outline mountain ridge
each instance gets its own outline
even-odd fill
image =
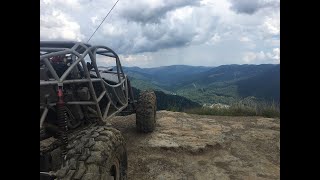
[[[168,94],[174,94],[185,97],[200,104],[211,103],[224,103],[229,104],[237,101],[242,98],[253,96],[261,100],[274,101],[278,102],[280,99],[280,64],[262,64],[256,65],[246,64],[242,65],[234,64],[229,65],[223,65],[215,67],[194,66],[182,65],[165,66],[154,68],[124,67],[124,71],[128,74],[133,86],[141,90],[150,89],[162,91]]]

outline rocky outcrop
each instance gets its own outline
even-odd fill
[[[129,163],[128,175],[128,179],[227,179],[280,179],[280,119],[256,117],[205,116],[166,111],[158,111],[156,128],[154,132],[147,134],[143,134],[138,132],[135,127],[135,115],[116,117],[112,119],[113,126],[121,131],[126,139],[128,152],[128,165]]]

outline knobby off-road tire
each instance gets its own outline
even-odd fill
[[[142,91],[139,96],[136,109],[136,126],[138,130],[145,133],[154,131],[156,123],[156,104],[157,104],[156,100],[156,96],[154,92],[152,91]]]
[[[105,180],[114,179],[118,180],[127,179],[127,155],[125,141],[123,137],[119,131],[113,128],[102,126],[96,126],[98,127],[91,128],[87,130],[84,130],[77,135],[71,143],[70,141],[68,147],[67,160],[66,165],[60,169],[56,173],[57,179],[70,180]]]

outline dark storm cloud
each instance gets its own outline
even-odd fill
[[[280,4],[280,1],[278,0],[230,0],[230,1],[232,4],[231,9],[236,12],[239,13],[249,14],[253,14],[259,10],[264,8],[271,7],[275,8],[279,8]]]
[[[141,23],[159,23],[160,19],[162,18],[169,12],[176,9],[187,6],[196,6],[200,5],[199,0],[174,0],[176,1],[169,0],[166,0],[162,1],[157,2],[159,3],[158,5],[156,0],[157,5],[153,5],[144,1],[123,2],[124,4],[122,9],[121,7],[120,15],[121,17],[126,19],[130,21],[133,21]]]
[[[149,52],[153,52],[157,51],[161,49],[165,49],[172,48],[182,47],[188,44],[192,39],[193,38],[184,37],[180,37],[170,36],[170,34],[166,34],[162,37],[160,37],[160,39],[156,41],[157,40],[152,40],[148,39],[144,44],[132,50],[132,52],[136,53]]]
[[[124,19],[111,24],[105,23],[101,29],[101,33],[97,33],[96,37],[92,40],[97,41],[104,41],[104,43],[110,44],[113,48],[118,50],[119,53],[128,54],[133,53],[154,52],[162,49],[182,47],[188,45],[200,34],[204,34],[209,37],[211,33],[204,33],[200,30],[209,29],[207,28],[213,29],[216,19],[212,19],[208,22],[204,20],[198,20],[192,17],[200,16],[201,12],[195,11],[192,7],[186,6],[167,12],[158,23],[141,23],[133,21],[129,21]],[[194,27],[202,27],[201,29]],[[109,37],[107,39],[103,37]]]
[[[179,47],[185,46],[186,45],[191,42],[193,38],[196,34],[196,32],[192,30],[188,31],[185,31],[185,29],[190,29],[190,24],[186,23],[182,23],[181,25],[175,26],[169,25],[168,20],[164,20],[166,21],[161,22],[161,24],[145,25],[148,27],[144,27],[141,32],[141,36],[135,44],[136,46],[131,50],[135,53],[146,52],[153,52],[161,49]]]

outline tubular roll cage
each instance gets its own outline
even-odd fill
[[[63,87],[64,84],[75,84],[88,83],[89,91],[93,101],[70,101],[66,102],[66,105],[95,105],[98,119],[102,124],[104,120],[108,120],[128,106],[128,86],[127,77],[123,72],[118,55],[111,49],[105,46],[93,46],[81,42],[49,41],[40,41],[40,62],[43,62],[50,72],[54,79],[49,79],[48,81],[40,80],[40,87],[52,85],[51,86]],[[117,74],[118,80],[117,84],[113,85],[106,82],[101,76],[96,63],[96,54],[114,58],[116,61],[116,72],[107,72]],[[56,71],[51,64],[49,58],[57,56],[64,56],[70,54],[74,61],[63,74],[59,77]],[[41,129],[49,111],[49,108],[56,106],[56,103],[49,103],[45,104],[40,104],[40,110],[44,109],[40,117],[40,129]],[[67,76],[81,63],[84,73],[84,77],[78,79],[66,80]],[[95,78],[90,78],[90,72],[84,58],[88,55],[97,77]],[[109,100],[105,110],[102,115],[99,103],[104,96]],[[93,82],[100,82],[103,90],[101,94],[97,95],[94,89]],[[109,87],[113,92],[117,101],[121,106],[119,107],[114,103],[109,94],[106,87]],[[120,87],[125,98],[121,99],[115,89]],[[111,104],[117,110],[108,115]]]

